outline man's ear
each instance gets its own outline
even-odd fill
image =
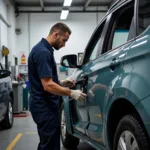
[[[55,39],[59,36],[59,33],[58,32],[54,32],[53,37],[54,35]]]

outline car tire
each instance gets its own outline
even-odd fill
[[[13,108],[12,101],[11,97],[9,97],[9,101],[7,109],[4,120],[2,121],[1,126],[3,129],[10,129],[13,125],[13,119],[14,121],[13,114]]]
[[[61,135],[61,140],[64,147],[64,148],[69,149],[75,149],[79,144],[79,139],[69,134],[67,130],[66,123],[65,115],[64,110],[64,103],[62,103],[60,111],[60,122],[61,126],[59,127],[61,127],[60,131]]]
[[[123,148],[120,147],[127,147],[124,149],[136,150],[149,150],[149,146],[146,133],[144,128],[140,120],[137,116],[133,114],[125,116],[124,116],[119,123],[119,124],[116,131],[113,145],[113,150],[122,150]]]

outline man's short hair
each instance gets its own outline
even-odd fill
[[[71,34],[71,30],[70,29],[66,24],[60,22],[58,23],[57,23],[54,25],[53,26],[51,29],[49,34],[51,34],[56,31],[59,31],[64,33],[69,32],[67,33]]]

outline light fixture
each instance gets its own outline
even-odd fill
[[[62,10],[60,18],[62,20],[66,20],[67,16],[68,16],[69,10]]]
[[[64,0],[64,2],[63,6],[71,6],[72,0]]]

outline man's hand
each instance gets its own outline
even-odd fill
[[[69,96],[76,100],[83,102],[86,98],[86,94],[84,92],[83,94],[81,90],[71,90],[71,95]]]
[[[62,80],[60,81],[60,85],[64,87],[68,87],[71,88],[75,86],[75,84],[74,80],[68,79],[64,80]]]

